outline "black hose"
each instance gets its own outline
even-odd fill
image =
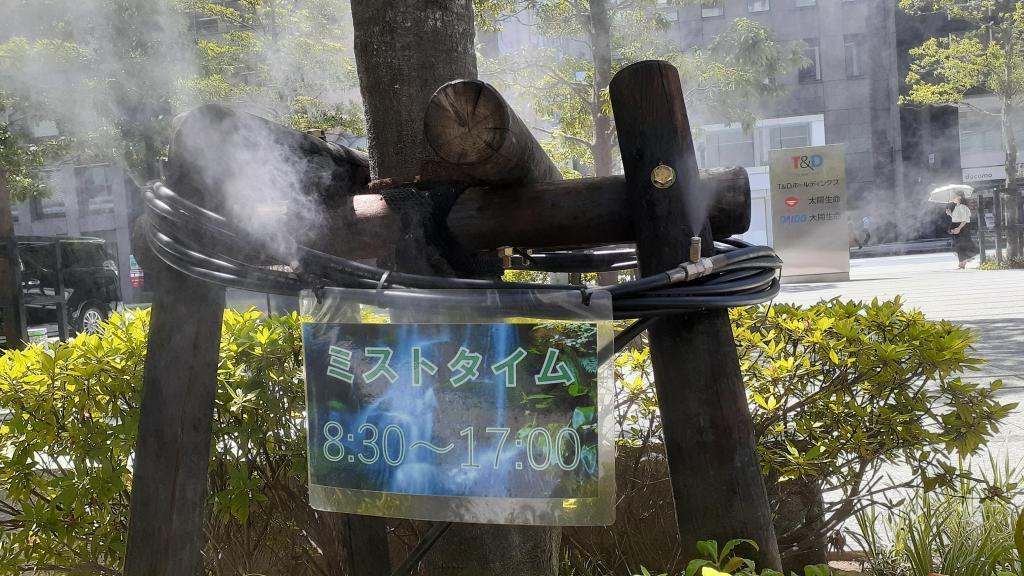
[[[290,241],[284,248],[266,246],[267,242],[241,230],[223,216],[183,199],[162,183],[154,183],[143,195],[151,215],[149,241],[157,255],[178,270],[219,284],[264,292],[293,294],[305,288],[332,286],[363,288],[405,288],[414,290],[378,290],[379,297],[391,301],[444,307],[465,305],[464,297],[417,292],[421,290],[496,290],[524,289],[536,291],[579,290],[585,302],[599,289],[611,294],[615,318],[641,318],[616,337],[617,344],[623,337],[631,340],[652,324],[657,316],[759,304],[775,298],[779,290],[778,272],[782,264],[770,247],[752,246],[738,239],[725,239],[719,252],[696,263],[683,262],[677,268],[613,286],[590,288],[573,285],[557,285],[436,277],[390,271],[329,254]],[[527,269],[582,269],[592,267],[615,270],[635,265],[635,251],[619,250],[601,254],[558,252],[529,254],[518,249],[518,257]],[[291,272],[254,265],[250,262],[285,264]],[[530,304],[543,307],[543,301]]]

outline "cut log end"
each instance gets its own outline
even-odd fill
[[[492,86],[480,81],[461,80],[446,84],[437,90],[428,105],[424,121],[426,138],[430,146],[441,159],[456,165],[473,165],[487,160],[500,150],[509,134],[510,120],[507,107],[498,93]]]

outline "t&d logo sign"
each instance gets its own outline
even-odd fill
[[[784,201],[785,206],[792,208],[796,207],[800,202],[798,198],[794,196],[788,196]]]
[[[794,170],[808,169],[812,171],[824,165],[824,158],[820,155],[815,154],[813,155],[808,155],[794,156],[790,157],[792,164]]]

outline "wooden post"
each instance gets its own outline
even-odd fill
[[[133,249],[155,289],[144,372],[140,419],[135,454],[128,537],[124,576],[193,576],[201,573],[201,551],[204,541],[203,525],[208,487],[208,472],[217,381],[218,356],[225,297],[223,288],[189,276],[164,264],[137,238]],[[190,167],[178,161],[172,148],[169,185],[185,197],[214,209],[220,209],[201,200],[202,194],[189,180],[194,174]]]
[[[736,537],[755,539],[761,547],[758,556],[760,567],[782,569],[756,449],[752,424],[727,311],[707,311],[661,319],[650,330],[650,345],[679,528],[685,557],[696,557],[695,541],[714,538],[721,543]],[[646,276],[670,269],[687,260],[690,236],[701,235],[704,257],[714,252],[706,215],[693,210],[703,205],[695,155],[678,74],[671,64],[661,61],[644,61],[628,66],[616,74],[609,87],[628,189],[635,201],[632,213],[641,273]],[[661,164],[674,170],[674,184],[661,177],[655,186],[653,170]]]
[[[0,285],[0,309],[3,313],[2,327],[5,340],[4,345],[7,349],[21,349],[28,339],[26,322],[23,290],[10,198],[5,175],[0,172],[0,250],[2,248],[3,268],[0,272]]]

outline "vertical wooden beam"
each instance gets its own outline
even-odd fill
[[[151,259],[146,270],[148,280],[160,265],[153,302],[144,377],[140,419],[135,454],[128,538],[124,576],[193,576],[201,573],[201,550],[204,540],[203,528],[204,508],[208,490],[208,474],[221,328],[225,300],[223,288],[186,275]]]
[[[5,175],[0,172],[0,246],[3,262],[0,275],[0,309],[3,313],[2,329],[5,340],[4,347],[8,349],[21,349],[28,339],[21,274],[9,192]]]
[[[220,342],[225,298],[224,288],[198,279],[168,266],[153,253],[145,236],[146,224],[141,221],[132,248],[154,292],[144,372],[139,427],[135,451],[128,537],[124,576],[195,576],[202,573],[201,552],[204,542],[204,524]],[[188,153],[173,141],[168,166],[168,185],[184,197],[218,212],[223,212],[222,198],[203,192],[202,179]]]
[[[782,569],[755,446],[753,430],[728,316],[726,311],[707,311],[661,319],[650,330],[651,351],[678,522],[685,556],[696,557],[695,541],[712,538],[721,542],[738,537],[754,539],[762,547],[757,559],[762,567]],[[611,80],[610,93],[628,189],[635,200],[633,215],[640,269],[644,276],[667,270],[687,260],[689,238],[701,235],[704,257],[714,251],[704,200],[678,73],[671,64],[661,61],[643,61],[624,68]],[[652,170],[660,164],[673,168],[676,182],[664,188],[652,184]]]

